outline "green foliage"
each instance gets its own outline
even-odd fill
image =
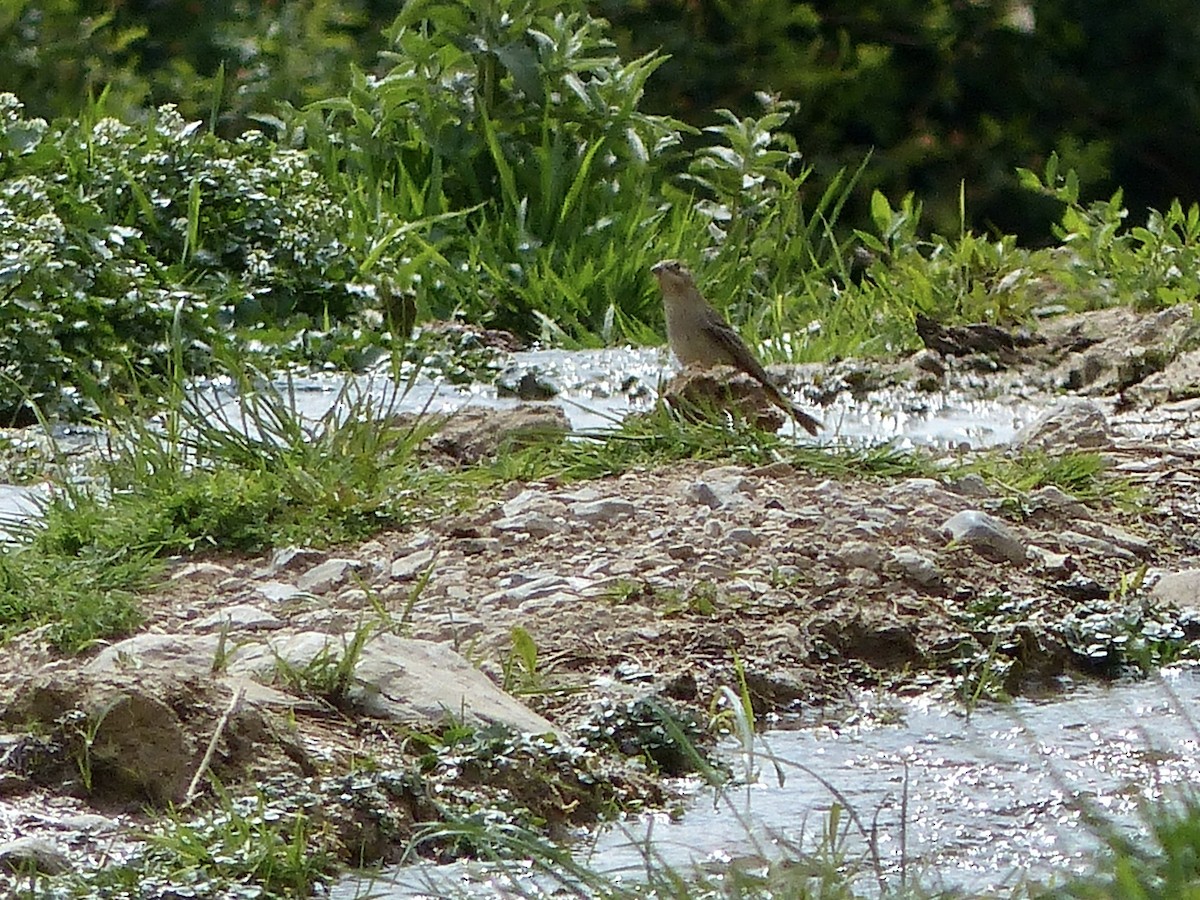
[[[1091,3],[1068,0],[1028,3],[897,2],[893,0],[825,0],[821,3],[763,0],[748,4],[719,0],[601,0],[595,5],[613,20],[619,45],[631,56],[656,47],[672,57],[655,80],[649,108],[707,125],[712,108],[751,109],[757,91],[768,90],[803,104],[788,126],[823,179],[874,152],[877,164],[865,175],[864,184],[896,198],[912,191],[926,199],[933,228],[947,234],[958,224],[958,185],[966,182],[973,227],[1017,232],[1030,241],[1043,237],[1054,205],[1020,191],[1011,173],[1016,166],[1037,167],[1055,150],[1090,190],[1109,194],[1124,184],[1139,216],[1146,207],[1165,208],[1175,195],[1194,198],[1200,133],[1194,85],[1200,77],[1200,24],[1188,0],[1164,0],[1136,7],[1114,0]],[[869,218],[866,195],[858,196],[849,217],[860,228]]]
[[[533,0],[499,0],[487,3],[443,0],[408,4],[388,32],[388,70],[378,78],[357,73],[347,97],[327,101],[290,120],[319,155],[326,172],[343,174],[348,188],[358,191],[367,205],[389,208],[401,219],[466,214],[466,223],[440,251],[436,278],[423,279],[417,290],[418,317],[447,316],[457,308],[473,318],[528,333],[535,317],[553,321],[552,334],[586,342],[622,336],[613,321],[622,315],[645,318],[633,300],[644,297],[645,269],[655,260],[652,241],[660,223],[679,217],[663,207],[661,192],[669,171],[662,157],[680,138],[674,121],[646,114],[639,109],[647,80],[663,60],[655,53],[625,63],[612,51],[604,23],[581,10]]]
[[[293,665],[281,658],[276,658],[276,671],[283,684],[305,695],[320,698],[338,709],[349,712],[351,704],[349,692],[354,683],[355,673],[366,645],[377,627],[370,623],[360,623],[348,641],[344,639],[340,652],[331,643],[327,643],[304,666]]]
[[[13,0],[0,9],[0,67],[6,74],[4,88],[22,96],[35,116],[77,116],[88,99],[105,95],[109,110],[123,118],[135,118],[141,110],[175,103],[187,118],[208,118],[214,105],[222,107],[222,133],[238,134],[256,117],[272,113],[279,101],[308,102],[345,86],[352,61],[369,61],[383,44],[378,32],[395,5],[364,0],[290,0],[284,4],[233,0],[196,4],[183,9],[176,3],[120,3],[107,0]]]
[[[693,772],[713,770],[720,765],[707,754],[712,742],[706,736],[701,726],[691,714],[683,713],[656,700],[644,698],[619,702],[603,700],[586,722],[577,726],[576,732],[589,746],[615,749],[628,756],[641,757],[657,771],[670,776],[679,776]]]
[[[1131,838],[1118,831],[1116,825],[1107,821],[1098,810],[1089,809],[1089,824],[1106,845],[1107,851],[1098,861],[1095,874],[1081,876],[1040,895],[1045,900],[1065,900],[1069,898],[1088,900],[1166,900],[1170,898],[1192,898],[1200,894],[1200,800],[1190,791],[1182,796],[1145,805],[1141,821],[1146,831],[1145,837]]]
[[[293,411],[290,400],[268,387],[253,387],[245,375],[236,412],[217,410],[197,394],[169,410],[154,423],[126,413],[117,420],[114,455],[103,462],[88,485],[64,485],[45,502],[43,521],[25,528],[23,544],[0,550],[0,635],[46,624],[50,641],[60,649],[77,652],[98,639],[125,635],[141,622],[133,592],[147,584],[161,556],[214,549],[254,552],[288,542],[316,545],[355,540],[381,530],[442,513],[467,499],[470,487],[448,496],[445,478],[419,468],[412,454],[428,432],[428,425],[394,423],[388,406],[345,393],[323,419],[308,422]]]
[[[146,584],[153,571],[152,561],[142,558],[115,558],[87,552],[70,558],[44,553],[37,548],[9,549],[0,552],[0,639],[45,625],[48,644],[62,651],[72,653],[86,649],[99,640],[127,636],[143,622],[134,591]]]
[[[191,819],[177,812],[145,835],[148,847],[131,859],[83,874],[65,877],[37,897],[106,897],[115,900],[177,897],[183,895],[196,898],[302,897],[329,883],[335,866],[336,839],[329,828],[315,824],[320,820],[320,809],[286,797],[270,801],[261,797],[225,798],[214,811]]]
[[[25,401],[55,410],[83,384],[105,393],[129,385],[129,371],[163,372],[182,343],[181,363],[191,372],[211,366],[211,349],[229,325],[241,326],[241,341],[253,340],[253,329],[288,326],[293,332],[319,324],[346,323],[385,280],[404,281],[405,230],[386,248],[377,248],[366,224],[356,220],[302,153],[276,147],[256,132],[231,144],[205,133],[170,109],[162,109],[144,125],[130,126],[106,117],[51,127],[41,120],[25,118],[11,94],[0,99],[0,200],[0,360],[0,416],[12,417]],[[370,261],[373,280],[359,281],[359,271]]]

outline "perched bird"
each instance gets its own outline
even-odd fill
[[[650,269],[658,281],[663,294],[667,335],[671,349],[682,365],[704,368],[727,365],[746,373],[761,384],[772,402],[791,416],[810,433],[815,435],[822,426],[820,422],[800,409],[782,394],[742,339],[716,310],[701,295],[689,270],[676,260],[663,260]]]

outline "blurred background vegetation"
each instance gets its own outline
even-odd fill
[[[800,104],[787,127],[822,184],[845,166],[856,167],[869,150],[873,159],[842,221],[862,224],[872,187],[896,199],[911,190],[923,200],[925,224],[947,235],[959,231],[959,184],[964,184],[969,228],[1016,234],[1029,244],[1048,240],[1048,200],[1018,188],[1016,166],[1041,170],[1051,151],[1078,174],[1085,195],[1109,194],[1120,186],[1135,217],[1146,207],[1165,208],[1175,196],[1190,203],[1200,191],[1200,6],[1189,0],[884,0],[592,0],[589,11],[609,20],[622,57],[631,59],[658,48],[672,57],[647,83],[644,111],[667,114],[699,127],[711,125],[718,107],[746,116],[757,110],[754,92],[767,90]],[[398,0],[8,0],[0,9],[0,85],[20,97],[29,116],[78,116],[89,95],[108,88],[107,110],[120,117],[164,103],[176,103],[185,118],[207,118],[216,90],[221,93],[219,133],[229,138],[275,113],[280,100],[296,106],[346,92],[352,64],[368,71],[386,71],[384,32],[404,5]],[[577,5],[537,2],[543,13]]]
[[[795,3],[782,0],[213,0],[9,0],[0,6],[0,421],[31,421],[34,408],[77,417],[150,378],[207,372],[220,351],[252,356],[268,368],[292,366],[366,370],[400,350],[424,361],[413,325],[455,318],[563,347],[662,343],[661,300],[647,270],[664,256],[686,260],[718,307],[774,362],[892,354],[919,346],[914,317],[1004,323],[1121,303],[1152,310],[1200,297],[1200,33],[1200,10],[1181,0],[1150,0],[1128,8],[1115,0],[958,0]]]

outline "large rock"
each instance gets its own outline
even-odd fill
[[[953,541],[967,545],[984,558],[997,562],[1008,562],[1018,565],[1024,565],[1029,557],[1024,543],[1004,523],[987,513],[976,510],[967,510],[956,514],[943,524],[942,531]]]
[[[1200,569],[1188,569],[1165,574],[1157,581],[1151,590],[1151,596],[1158,601],[1183,609],[1200,610]]]
[[[1054,454],[1073,452],[1107,450],[1113,447],[1112,430],[1102,410],[1094,401],[1083,398],[1072,398],[1061,402],[1045,413],[1032,423],[1019,431],[1012,443],[1018,448],[1039,450]]]
[[[382,634],[370,638],[361,648],[345,698],[352,707],[368,715],[413,725],[430,726],[451,717],[476,726],[500,723],[522,732],[547,733],[556,730],[549,722],[500,689],[458,653],[442,644]],[[246,675],[268,680],[275,676],[281,664],[302,671],[321,656],[341,658],[353,644],[353,635],[335,636],[314,632],[303,632],[243,649],[228,665],[229,676]]]

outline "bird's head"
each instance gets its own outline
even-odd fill
[[[665,291],[671,290],[680,291],[694,286],[694,281],[690,272],[680,261],[672,259],[659,261],[650,269],[657,279],[661,288]]]

